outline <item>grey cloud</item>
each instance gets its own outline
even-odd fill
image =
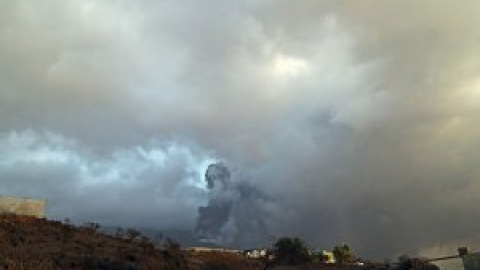
[[[197,206],[206,200],[201,173],[202,163],[209,158],[198,152],[193,148],[172,143],[163,145],[151,143],[151,145],[115,151],[106,157],[86,152],[76,143],[67,141],[59,135],[49,133],[45,134],[29,131],[3,134],[0,143],[2,154],[0,165],[2,183],[1,194],[47,198],[49,202],[49,217],[58,219],[69,218],[78,221],[101,221],[110,225],[147,226],[163,228],[179,227],[179,229],[190,229],[194,225]]]
[[[379,257],[418,251],[477,235],[478,176],[480,103],[480,34],[479,3],[468,0],[460,4],[449,1],[354,2],[350,1],[155,1],[52,1],[2,1],[0,9],[0,129],[3,135],[2,144],[9,154],[4,155],[0,173],[5,184],[2,192],[50,197],[54,215],[127,223],[134,219],[148,223],[152,212],[166,218],[155,225],[194,227],[198,207],[207,204],[208,189],[198,183],[187,182],[190,168],[203,168],[216,159],[226,160],[238,168],[231,174],[274,201],[239,200],[232,227],[242,232],[258,231],[247,220],[261,220],[269,235],[294,234],[306,237],[313,245],[327,247],[343,242],[351,243],[361,255]],[[168,152],[167,142],[172,142],[187,152],[166,154],[170,161],[162,165],[150,161],[138,150]],[[26,137],[42,138],[43,131],[58,136],[61,142],[50,139],[34,139],[32,151],[14,145],[8,134],[31,134]],[[108,210],[126,197],[138,198],[122,214]],[[43,152],[56,154],[58,159],[43,161],[28,159]],[[101,198],[105,203],[95,207],[97,201],[89,198]],[[164,195],[161,188],[178,190]],[[86,186],[85,181],[93,177],[97,180]]]

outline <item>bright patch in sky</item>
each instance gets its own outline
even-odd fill
[[[474,83],[468,89],[469,95],[471,99],[470,101],[475,104],[476,103],[477,105],[480,100],[480,78],[479,78],[474,81]]]
[[[219,162],[221,160],[210,158],[204,158],[201,162],[197,162],[190,166],[189,170],[191,171],[192,175],[190,179],[190,184],[205,191],[209,189],[207,187],[207,183],[205,180],[205,173],[209,165]]]
[[[307,70],[307,62],[301,58],[279,54],[275,56],[272,65],[272,73],[276,76],[282,77],[289,76],[296,76]]]

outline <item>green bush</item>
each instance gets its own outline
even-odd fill
[[[276,252],[276,259],[278,262],[290,265],[296,265],[308,263],[312,260],[309,252],[309,248],[303,243],[303,241],[298,238],[292,238],[284,237],[279,239],[275,244]]]

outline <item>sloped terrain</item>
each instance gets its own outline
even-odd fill
[[[152,269],[186,269],[187,261],[183,253],[177,248],[171,248],[163,250],[155,249],[153,244],[146,239],[138,236],[134,237],[117,237],[105,235],[98,232],[98,226],[94,224],[90,226],[78,227],[60,222],[21,216],[3,215],[0,219],[0,269],[33,269],[37,270],[48,269],[117,269],[121,270]]]
[[[78,227],[68,223],[24,216],[6,215],[0,215],[0,270],[6,269],[13,270],[36,270],[57,269],[68,270],[72,269],[105,270],[153,270],[157,269],[174,270],[190,269],[195,270],[221,270],[225,269],[238,270],[258,270],[263,269],[282,270],[304,269],[313,270],[370,270],[379,268],[372,266],[345,266],[314,264],[307,264],[299,266],[287,266],[273,262],[267,262],[262,259],[248,259],[238,254],[222,252],[198,252],[184,251],[173,241],[168,241],[157,247],[145,237],[135,230],[120,230],[114,235],[103,234],[98,224],[91,223]]]
[[[238,254],[230,254],[217,252],[195,253],[183,251],[174,241],[167,241],[159,248],[139,233],[133,230],[127,230],[115,235],[101,234],[99,225],[92,223],[78,227],[64,222],[47,220],[24,216],[6,215],[0,215],[0,269],[19,270],[73,269],[104,270],[147,270],[154,269],[177,270],[188,269],[197,270],[236,269],[241,270],[254,269],[262,269],[264,265],[261,261],[249,260]]]

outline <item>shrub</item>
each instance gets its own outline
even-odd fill
[[[311,261],[311,257],[310,256],[308,247],[303,243],[303,241],[298,238],[291,238],[285,237],[279,239],[275,244],[277,259],[278,262],[283,263],[290,265],[297,265],[307,263]]]

